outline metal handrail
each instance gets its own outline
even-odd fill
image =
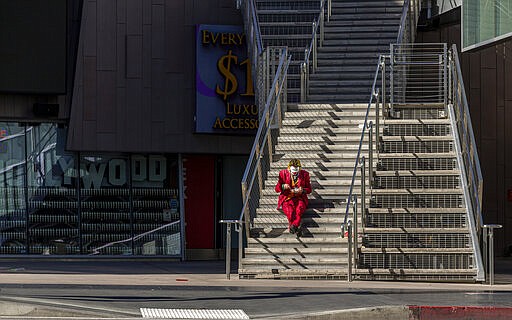
[[[483,224],[482,207],[483,181],[483,177],[482,173],[471,120],[460,64],[455,43],[452,47],[452,62],[453,66],[451,71],[452,75],[452,88],[459,88],[462,101],[457,101],[459,106],[459,112],[455,115],[464,115],[464,119],[457,119],[458,123],[462,122],[464,126],[461,127],[464,135],[461,139],[466,137],[465,144],[464,149],[466,156],[463,160],[466,160],[471,174],[471,188],[474,194],[472,198],[474,201],[473,206],[476,211],[474,216],[477,220],[477,230],[479,230]],[[452,97],[451,102],[456,103],[455,99],[456,95],[455,90],[451,90]]]
[[[470,231],[472,234],[473,245],[475,252],[475,263],[478,271],[476,280],[481,281],[485,281],[485,276],[484,263],[481,254],[487,255],[487,250],[485,249],[487,238],[481,233],[484,226],[482,210],[483,179],[469,111],[456,45],[453,44],[449,62],[450,72],[449,71],[450,78],[448,104],[452,119],[452,124],[456,141],[457,155],[461,164],[462,178],[462,182],[467,206],[470,213],[469,219]],[[480,244],[484,247],[481,251]]]
[[[416,31],[415,27],[419,16],[420,0],[404,0],[404,3],[400,23],[399,29],[397,37],[396,44],[409,43],[413,43],[415,37]],[[407,36],[410,39],[406,39]]]
[[[265,149],[260,145],[260,141],[268,141],[269,135],[272,128],[271,123],[275,118],[277,113],[277,119],[281,120],[280,114],[281,112],[280,98],[286,85],[288,68],[291,61],[291,55],[289,56],[286,48],[283,48],[280,55],[279,64],[269,92],[267,98],[259,127],[258,128],[244,174],[241,182],[242,186],[243,204],[239,219],[241,228],[238,229],[239,235],[239,266],[241,266],[242,250],[242,236],[243,228],[242,227],[245,223],[246,236],[250,237],[250,225],[251,219],[249,209],[249,204],[251,192],[257,175],[258,170],[255,169],[259,167]],[[253,167],[253,160],[257,158]],[[251,176],[248,175],[252,172]]]
[[[305,102],[309,85],[309,77],[310,55],[313,54],[312,62],[313,62],[312,72],[314,73],[317,68],[317,47],[318,43],[317,38],[318,31],[320,28],[320,47],[324,46],[323,45],[324,37],[325,6],[326,0],[321,0],[320,7],[320,12],[318,16],[312,23],[312,33],[311,40],[309,46],[305,48],[304,54],[305,52],[304,60],[301,64],[300,73],[301,71],[301,102]],[[333,0],[328,0],[328,12],[327,17],[329,21],[331,13],[331,1]]]
[[[341,229],[342,238],[345,234],[345,227],[348,223],[351,203],[356,195],[353,195],[355,182],[357,174],[357,171],[360,165],[365,163],[365,156],[361,157],[361,152],[367,129],[371,135],[374,128],[375,128],[377,138],[379,133],[378,120],[380,114],[376,111],[376,118],[375,127],[373,121],[369,121],[369,116],[372,105],[372,103],[376,102],[376,110],[378,110],[379,98],[382,97],[383,107],[385,104],[385,90],[386,86],[385,63],[386,56],[380,54],[377,68],[375,72],[371,95],[366,112],[356,157],[348,195],[344,219]],[[369,144],[370,146],[369,153],[368,173],[370,189],[373,171],[373,143],[372,139],[369,139]],[[377,88],[377,83],[378,77],[381,72],[383,72],[381,77],[382,85],[381,83],[382,88]],[[362,195],[365,196],[366,191],[365,188],[365,184],[363,181]],[[361,211],[361,216],[364,217],[365,213],[363,208]],[[364,208],[365,204],[363,200],[360,205]],[[354,244],[357,248],[357,239],[355,239]],[[362,174],[362,179],[365,179],[364,174]],[[357,220],[352,223],[357,224]],[[353,228],[357,231],[356,227]]]

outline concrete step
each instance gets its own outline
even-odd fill
[[[342,259],[341,257],[329,258],[276,258],[270,255],[269,254],[268,258],[242,258],[242,264],[245,268],[249,268],[249,266],[270,266],[280,268],[282,267],[288,269],[292,268],[293,269],[323,269],[329,266],[332,267],[337,266],[342,267],[347,265],[346,259]]]
[[[368,107],[368,104],[288,104],[288,111],[366,111]]]
[[[400,22],[400,17],[393,17],[390,19],[350,19],[350,15],[342,15],[335,17],[331,15],[330,21],[326,21],[326,28],[332,27],[355,26],[396,26],[398,29]]]
[[[287,126],[282,128],[280,133],[280,137],[284,137],[289,136],[295,137],[303,135],[318,136],[324,136],[329,137],[341,135],[342,136],[347,136],[354,135],[360,137],[363,130],[358,127],[352,127],[330,128],[315,127],[307,128],[299,128],[291,127]]]
[[[397,14],[401,15],[403,10],[403,4],[401,5],[394,4],[389,6],[372,6],[374,5],[358,6],[349,7],[343,6],[332,6],[332,14],[336,16],[339,15],[352,14],[355,16],[360,15],[373,14],[378,15],[376,14],[387,16],[392,14],[394,18]]]
[[[338,216],[345,215],[345,206],[340,206],[335,208],[312,208],[308,207],[304,213],[303,217],[307,216],[312,217],[321,217],[332,216],[336,217]],[[279,216],[283,214],[281,211],[276,210],[276,208],[257,208],[256,210],[257,216],[269,214],[275,214]],[[277,205],[277,199],[276,201],[276,207]]]
[[[328,103],[333,102],[333,103],[356,102],[362,102],[369,101],[369,94],[340,94],[342,93],[334,95],[334,94],[325,95],[327,94],[309,94],[307,97],[307,101],[311,102],[322,103]]]
[[[309,91],[309,97],[313,96],[324,95],[353,95],[366,96],[368,101],[370,99],[372,87],[364,85],[360,86],[352,85],[354,86],[349,86],[335,87],[331,86],[327,87],[311,87]]]
[[[347,46],[353,45],[358,46],[365,45],[369,46],[373,44],[374,45],[380,45],[389,46],[389,44],[396,42],[396,38],[392,37],[385,38],[363,39],[330,39],[326,38],[323,43],[323,47],[336,46]]]
[[[358,145],[351,144],[339,145],[326,145],[328,144],[319,145],[313,144],[309,145],[305,145],[301,143],[288,143],[286,144],[278,144],[276,147],[276,153],[283,152],[289,152],[294,151],[298,152],[311,151],[327,153],[332,153],[349,151],[353,151],[357,152],[359,149]],[[368,146],[364,144],[362,147],[362,150],[368,150]]]
[[[309,214],[305,213],[304,214],[301,221],[304,226],[308,227],[325,226],[329,226],[334,225],[339,227],[344,221],[344,215],[340,215],[336,217],[331,216],[327,217],[322,217],[307,215]],[[267,225],[270,223],[282,224],[286,224],[289,222],[284,214],[280,212],[278,216],[274,216],[266,217],[263,213],[255,218],[254,219],[254,223],[255,227],[259,227],[261,225]]]
[[[358,145],[361,138],[361,134],[355,134],[351,135],[336,135],[332,136],[326,135],[308,135],[301,137],[300,142],[304,144],[318,144],[335,145],[354,144]],[[278,143],[281,145],[293,143],[297,143],[297,137],[293,135],[281,135],[278,139]],[[363,141],[368,141],[368,135],[363,136]]]
[[[334,111],[336,110],[328,111],[302,111],[298,112],[294,111],[285,113],[285,119],[296,119],[296,118],[305,120],[309,119],[313,119],[317,120],[322,119],[327,119],[340,120],[346,118],[350,118],[363,119],[366,115],[366,110],[362,109],[356,110],[352,110]]]
[[[332,25],[327,21],[324,30],[325,34],[332,33],[341,33],[362,34],[366,34],[370,37],[372,37],[376,34],[383,33],[393,33],[397,35],[399,27],[393,24],[391,25],[363,25],[355,26],[351,25],[347,26],[338,26]],[[311,24],[307,25],[310,26]]]
[[[325,268],[316,270],[310,269],[301,269],[297,270],[293,269],[286,269],[285,267],[275,268],[256,268],[251,266],[249,269],[243,268],[238,271],[240,279],[287,279],[291,280],[295,279],[299,280],[310,279],[314,280],[323,279],[334,279],[338,280],[347,278],[348,270],[346,267],[342,268],[338,267],[332,268]]]
[[[398,25],[402,14],[400,9],[400,12],[387,13],[377,12],[379,13],[370,12],[352,13],[354,12],[340,13],[333,13],[330,18],[330,22],[343,21],[376,21],[374,20],[381,21],[393,21]]]
[[[350,127],[357,127],[364,123],[364,119],[353,118],[340,120],[336,119],[328,119],[330,120],[322,119],[315,120],[307,119],[293,119],[285,118],[282,123],[283,126],[291,126],[297,128],[309,128],[314,127],[329,128],[335,128],[345,126]]]
[[[325,258],[329,258],[346,259],[345,255],[349,252],[347,248],[323,248],[319,247],[315,248],[289,248],[275,247],[273,248],[246,248],[245,253],[246,255],[250,255],[252,259],[253,258],[269,259],[270,257],[275,258],[299,258],[318,259]]]
[[[396,6],[397,7],[402,7],[403,5],[403,1],[397,0],[389,0],[387,1],[333,1],[332,3],[332,7],[335,8],[353,8],[376,7],[385,7],[383,8]]]
[[[316,93],[318,88],[335,88],[333,89],[352,87],[363,88],[370,91],[373,84],[373,79],[357,80],[333,80],[325,79],[323,80],[310,80],[310,91]]]
[[[321,209],[330,208],[336,208],[341,207],[345,202],[346,204],[346,200],[347,194],[344,199],[342,194],[336,199],[309,199],[308,208],[317,208]],[[264,198],[260,200],[260,207],[270,208],[275,210],[277,206],[277,197],[273,196],[275,197],[269,198]]]

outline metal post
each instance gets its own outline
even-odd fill
[[[348,275],[347,279],[350,283],[352,280],[352,222],[349,220],[347,224],[348,238]]]
[[[243,248],[243,230],[244,230],[242,222],[240,220],[237,228],[238,236],[238,268],[239,270],[242,268]]]
[[[300,90],[301,98],[300,96],[301,103],[304,103],[306,99],[305,88],[306,87],[305,82],[306,81],[305,79],[306,75],[305,74],[306,64],[303,62],[301,65],[301,75],[300,73],[301,79],[301,86]],[[307,50],[306,51],[307,53]]]
[[[378,153],[379,149],[379,145],[380,146],[379,142],[380,134],[380,125],[379,127],[380,121],[380,106],[379,99],[380,95],[379,93],[379,89],[377,89],[376,96],[376,103],[375,101],[376,107],[376,117],[375,122],[376,126],[375,133],[376,149]]]
[[[488,259],[489,281],[489,285],[493,285],[494,283],[494,229],[501,228],[502,228],[502,225],[496,224],[486,224],[482,226],[484,229],[488,229],[488,248],[489,246],[488,255]]]
[[[227,227],[226,236],[226,256],[225,254],[226,260],[226,276],[228,280],[230,279],[231,263],[231,234],[232,224],[240,224],[240,220],[220,220],[219,223],[225,223]],[[240,237],[241,239],[241,234]]]
[[[369,126],[369,156],[368,175],[368,183],[370,188],[372,188],[373,182],[373,123],[374,122],[370,121]]]
[[[328,17],[327,21],[330,21],[330,19],[332,11],[332,0],[328,0],[328,10],[327,19]]]
[[[316,73],[315,72],[317,68],[317,53],[316,55],[317,47],[317,41],[316,22],[313,22],[312,25],[312,29],[313,35],[312,33],[313,38],[312,51],[312,56],[313,64],[312,73]]]
[[[386,105],[386,72],[385,61],[385,57],[382,57],[381,66],[382,69],[381,74],[381,79],[382,99],[382,103],[383,113],[386,112],[387,112]]]
[[[357,197],[358,196],[354,195],[353,207],[354,215],[353,219],[354,223],[353,228],[353,254],[354,266],[357,266],[357,261],[358,255],[357,257],[358,244],[357,239],[358,241],[358,202]]]
[[[366,167],[366,161],[365,157],[362,157],[361,162],[361,203],[362,221],[363,231],[364,229],[365,224],[364,223],[364,219],[366,208],[366,177],[365,173]]]
[[[320,24],[320,44],[319,42],[320,47],[323,47],[324,37],[324,26],[325,24],[324,19],[325,7],[323,2],[321,6]]]

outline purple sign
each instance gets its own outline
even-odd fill
[[[251,61],[248,59],[245,35],[241,26],[218,25],[197,25],[196,36],[196,133],[255,133],[258,127],[258,117],[259,111],[254,101],[254,89],[252,81]]]

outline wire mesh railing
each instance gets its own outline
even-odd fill
[[[413,43],[415,39],[417,22],[419,17],[419,13],[421,8],[421,0],[405,0],[404,2],[397,39],[396,44],[409,43]]]
[[[393,111],[395,106],[410,106],[440,104],[446,105],[447,89],[447,48],[446,44],[429,43],[403,43],[401,44],[392,44],[390,49],[391,61],[391,73],[390,77],[391,93],[391,108]]]
[[[476,268],[478,269],[477,280],[485,280],[483,264],[479,243],[483,243],[485,247],[487,239],[482,235],[483,219],[482,210],[483,178],[473,131],[469,109],[463,81],[461,68],[456,47],[454,44],[449,56],[449,78],[448,97],[449,109],[451,116],[454,134],[458,138],[456,141],[457,153],[462,164],[463,180],[463,184],[466,200],[466,205],[472,214],[470,216],[469,222],[473,240],[473,246],[475,251],[476,263]]]

